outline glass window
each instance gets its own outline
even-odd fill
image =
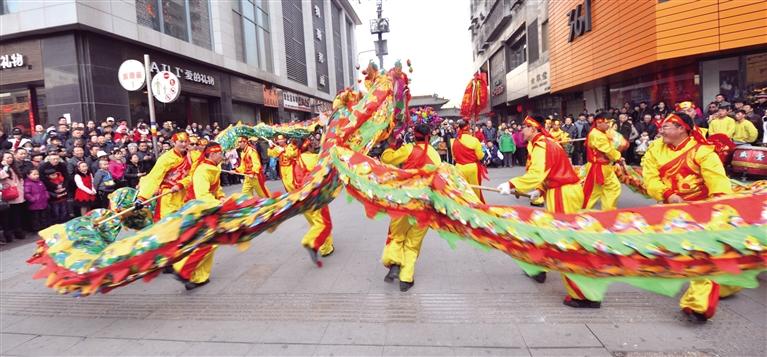
[[[234,31],[235,47],[237,60],[241,62],[246,62],[245,58],[244,49],[244,42],[242,26],[243,24],[243,18],[238,12],[234,11],[232,13],[233,17]]]
[[[253,3],[249,0],[240,0],[240,9],[242,16],[252,21],[255,21],[255,7]]]
[[[539,57],[539,52],[538,47],[539,42],[538,33],[538,24],[537,20],[533,20],[530,24],[527,29],[528,41],[528,54],[530,62],[535,62]]]
[[[151,28],[157,31],[161,31],[160,11],[160,7],[158,5],[158,0],[137,0],[136,2],[137,20],[138,24]]]
[[[208,0],[189,0],[190,21],[192,34],[192,43],[199,46],[210,49],[212,46],[211,40],[210,21],[209,3]]]
[[[244,45],[244,49],[246,62],[253,65],[258,66],[258,46],[256,34],[256,24],[244,18],[243,19],[242,27],[243,29]]]
[[[510,71],[527,61],[526,54],[527,45],[526,40],[526,36],[523,35],[521,38],[508,47],[507,56],[507,70]]]
[[[23,0],[0,0],[0,15],[5,14],[17,12],[20,10],[20,7]]]
[[[541,24],[541,52],[544,53],[548,51],[548,25],[549,25],[548,21],[546,21]]]
[[[162,0],[162,12],[164,29],[164,33],[182,40],[188,41],[187,25],[188,27],[187,18],[186,0]]]

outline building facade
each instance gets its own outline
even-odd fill
[[[110,116],[134,123],[149,120],[146,91],[125,91],[118,82],[118,67],[127,59],[143,60],[144,53],[151,56],[151,72],[170,71],[179,76],[181,95],[176,101],[168,104],[155,102],[157,122],[172,120],[182,127],[188,124],[278,122],[307,119],[329,106],[336,92],[355,83],[353,58],[355,54],[353,31],[360,21],[348,0],[277,1],[259,0],[220,1],[200,0],[120,0],[102,1],[68,0],[52,2],[13,0],[0,0],[0,118],[3,128],[18,127],[28,130],[34,124],[49,124],[64,116],[78,122],[91,120],[99,122]]]
[[[573,114],[629,104],[634,106],[643,101],[653,106],[663,100],[669,107],[679,100],[692,100],[702,107],[720,93],[730,99],[747,97],[752,90],[767,87],[767,2],[760,0],[644,0],[634,1],[588,0],[535,1],[529,0],[472,0],[470,7],[474,68],[489,73],[490,109],[498,120],[512,120],[532,111],[545,114]]]

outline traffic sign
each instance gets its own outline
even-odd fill
[[[152,89],[152,93],[157,100],[163,103],[170,103],[175,101],[180,96],[180,85],[178,77],[170,71],[161,71],[153,77],[151,83]]]

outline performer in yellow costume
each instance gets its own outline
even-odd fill
[[[189,137],[184,131],[172,135],[173,149],[161,155],[149,173],[140,179],[138,187],[138,197],[137,206],[143,207],[143,202],[151,197],[168,192],[173,192],[158,199],[153,218],[155,222],[179,209],[185,203],[186,189],[191,182],[192,158],[187,155],[187,146],[189,142]]]
[[[677,112],[667,116],[660,129],[662,139],[652,142],[642,160],[643,181],[646,185],[648,194],[653,198],[664,203],[679,203],[704,200],[712,197],[731,193],[731,185],[722,163],[713,146],[709,144],[695,126],[692,117],[682,112]],[[719,298],[729,296],[741,289],[719,284],[706,279],[691,280],[690,286],[680,300],[680,306],[683,311],[702,322],[714,316]]]
[[[528,157],[526,169],[526,173],[501,184],[497,187],[501,194],[510,194],[514,192],[529,193],[532,199],[545,194],[546,210],[555,213],[576,213],[581,209],[583,202],[583,192],[579,183],[579,179],[563,148],[557,143],[545,129],[543,116],[532,117],[528,116],[523,121],[523,135],[527,143]],[[600,302],[587,299],[582,289],[564,275],[563,279],[568,295],[564,301],[565,305],[578,308],[598,308],[602,306]],[[542,284],[545,280],[547,273],[543,272],[530,277]]]
[[[416,260],[419,255],[423,239],[429,228],[410,223],[410,217],[404,216],[397,218],[392,218],[389,228],[387,240],[381,259],[384,266],[390,268],[384,280],[390,282],[397,278],[400,282],[400,290],[404,292],[409,290],[414,284],[414,272]],[[381,161],[388,164],[398,166],[404,169],[420,169],[427,165],[439,165],[441,161],[440,156],[433,147],[429,144],[428,137],[430,130],[427,124],[419,124],[414,131],[416,144],[405,144],[396,149],[388,148],[382,153]]]
[[[315,167],[319,158],[317,153],[301,153],[299,148],[292,142],[288,143],[283,135],[277,135],[276,144],[268,150],[268,156],[278,158],[281,178],[285,188],[288,192],[297,190],[302,186],[304,174]],[[308,211],[304,213],[310,228],[302,239],[302,244],[309,251],[310,259],[321,268],[322,264],[318,256],[328,256],[334,252],[332,233],[332,222],[328,205],[318,210]],[[320,148],[312,148],[317,151]]]
[[[254,196],[265,198],[269,196],[269,192],[265,186],[265,178],[263,174],[260,157],[255,147],[249,143],[247,137],[240,137],[239,142],[239,146],[240,162],[235,171],[245,175],[242,188],[242,193]]]
[[[585,166],[586,175],[583,187],[584,195],[583,208],[592,209],[597,201],[601,199],[601,210],[612,210],[617,208],[617,201],[621,192],[621,184],[618,179],[612,164],[621,160],[621,153],[614,148],[606,133],[610,126],[609,122],[603,114],[598,114],[595,118],[587,138],[585,146],[587,151],[587,162]]]
[[[219,166],[224,157],[222,147],[217,142],[209,142],[202,150],[201,155],[197,161],[192,176],[192,183],[187,195],[187,200],[199,200],[209,204],[220,204],[220,199],[225,196],[220,183],[221,168]],[[217,245],[207,245],[196,249],[189,255],[173,265],[176,275],[184,284],[187,290],[195,289],[208,283],[213,263],[213,256]]]
[[[487,177],[487,168],[481,163],[484,156],[481,142],[476,138],[470,134],[470,124],[462,119],[458,121],[459,130],[455,139],[453,139],[451,148],[455,164],[458,170],[467,181],[469,183],[473,185],[481,185],[482,179]],[[482,202],[484,202],[484,198],[480,189],[473,189]]]

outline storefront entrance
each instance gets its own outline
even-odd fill
[[[29,87],[12,89],[0,92],[0,125],[5,133],[9,133],[14,128],[19,128],[23,130],[25,134],[29,134],[33,132],[33,126],[40,123],[44,125],[47,121],[47,112],[45,104],[45,89],[42,87]]]

